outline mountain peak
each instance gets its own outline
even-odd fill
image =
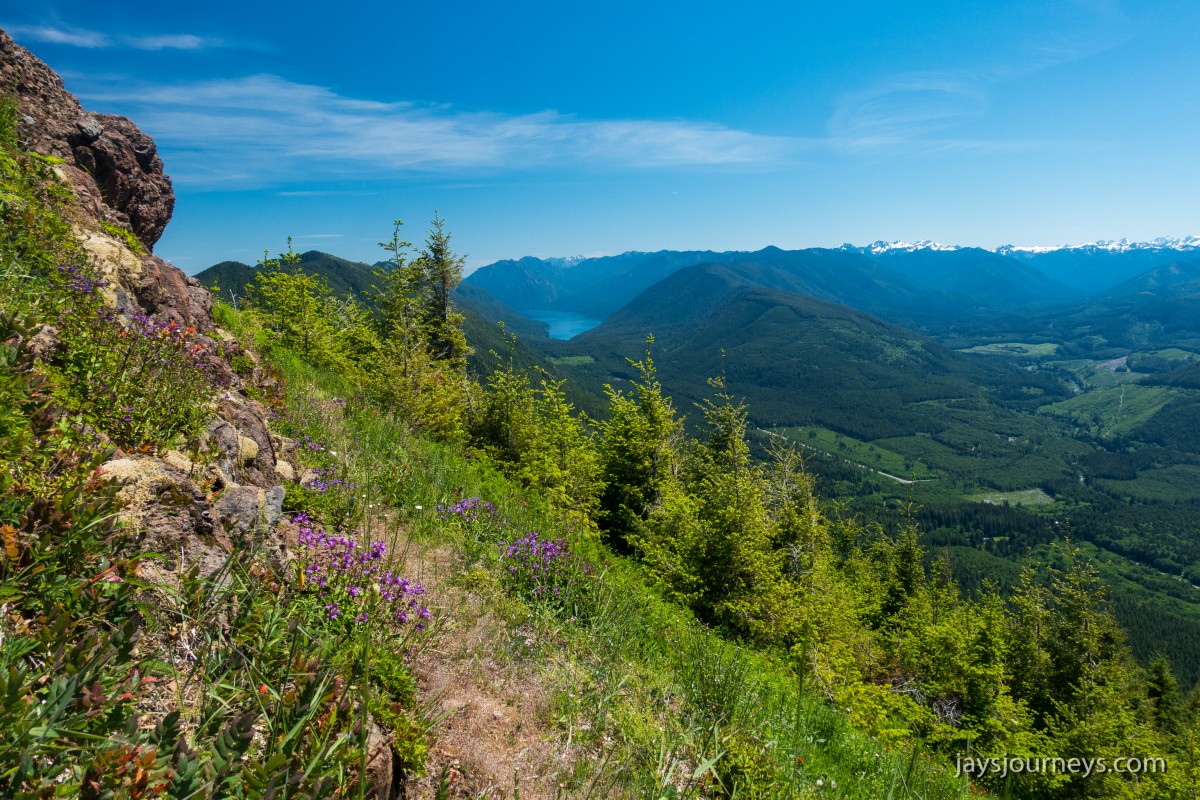
[[[1159,251],[1170,250],[1183,251],[1200,250],[1200,235],[1190,235],[1179,238],[1173,237],[1159,237],[1147,242],[1138,242],[1123,238],[1116,240],[1100,240],[1093,242],[1072,245],[1068,244],[1050,246],[1004,245],[994,249],[998,254],[1005,255],[1024,254],[1029,255],[1060,251],[1072,251],[1090,253],[1106,252],[1115,253],[1123,253],[1135,251]]]
[[[842,245],[841,249],[871,255],[879,255],[891,252],[944,251],[956,251],[964,248],[957,245],[948,245],[928,239],[924,239],[916,242],[908,242],[900,240],[888,242],[883,240],[879,240],[869,245],[860,247],[848,243]]]

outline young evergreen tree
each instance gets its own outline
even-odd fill
[[[1150,663],[1146,672],[1146,693],[1153,721],[1157,728],[1168,736],[1176,736],[1182,731],[1185,709],[1180,696],[1178,681],[1175,676],[1168,658],[1160,652]]]
[[[586,416],[576,413],[566,398],[563,388],[565,381],[543,374],[538,387],[533,387],[527,375],[514,369],[510,350],[507,360],[502,362],[488,379],[484,395],[478,411],[471,420],[471,438],[474,446],[485,453],[507,473],[535,491],[537,495],[581,528],[593,528],[599,489],[598,456]]]
[[[670,481],[678,480],[684,436],[682,419],[678,418],[669,397],[664,396],[651,355],[653,336],[647,338],[646,354],[642,361],[628,362],[638,371],[640,378],[633,382],[633,391],[627,394],[606,385],[605,391],[610,403],[610,418],[600,424],[600,474],[603,487],[598,504],[598,523],[616,547],[629,548],[628,536],[662,503],[664,489]]]
[[[453,307],[452,294],[461,281],[465,259],[452,253],[450,233],[444,229],[444,220],[435,213],[425,244],[416,261],[422,275],[424,289],[422,293],[424,321],[428,334],[429,349],[435,358],[448,364],[465,367],[468,349],[462,329],[463,316]]]
[[[471,397],[477,392],[466,376],[467,348],[461,326],[462,316],[453,311],[448,298],[461,275],[461,262],[449,250],[449,235],[442,227],[442,220],[437,217],[426,249],[415,258],[408,257],[411,245],[400,238],[401,221],[395,221],[392,239],[379,245],[390,253],[388,269],[379,271],[380,345],[369,379],[369,392],[380,402],[393,410],[415,427],[444,440],[460,439],[465,431],[465,417]]]
[[[335,297],[324,278],[308,274],[301,268],[299,256],[293,251],[290,236],[287,251],[274,258],[264,257],[259,263],[249,299],[250,307],[279,344],[294,349],[313,362],[352,371],[373,353],[377,345],[368,312],[352,299]]]
[[[688,484],[698,503],[704,554],[699,569],[705,580],[705,591],[698,604],[699,612],[730,630],[759,643],[791,645],[795,639],[800,621],[797,587],[785,579],[786,552],[774,547],[774,530],[768,508],[768,483],[762,467],[752,462],[747,438],[747,410],[727,392],[723,378],[709,380],[717,400],[707,399],[700,407],[710,432],[706,441],[692,452],[687,472]]]
[[[506,340],[509,347],[509,353],[503,357],[492,351],[499,364],[486,381],[483,401],[469,420],[472,445],[510,474],[516,471],[526,453],[538,445],[538,422],[534,390],[526,373],[514,370],[512,353],[516,336],[507,336]]]
[[[408,353],[424,338],[422,320],[423,295],[425,290],[421,265],[416,260],[409,257],[412,245],[399,236],[404,221],[395,220],[391,239],[378,245],[389,253],[387,268],[376,268],[374,274],[378,282],[376,289],[376,300],[380,313],[380,337],[386,339],[398,337],[402,340],[400,352]]]

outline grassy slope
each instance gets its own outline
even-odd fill
[[[508,640],[485,643],[494,652],[510,653],[510,668],[538,672],[563,714],[554,728],[559,737],[570,737],[588,755],[565,782],[567,796],[656,797],[666,789],[663,772],[671,772],[671,781],[699,791],[705,777],[689,780],[709,758],[727,776],[738,770],[761,770],[765,797],[799,797],[817,793],[819,780],[843,797],[963,797],[966,788],[945,764],[925,755],[918,743],[892,747],[857,732],[819,697],[802,696],[790,667],[772,658],[725,641],[649,591],[638,568],[589,539],[581,539],[526,494],[494,472],[442,446],[413,437],[383,414],[350,403],[337,429],[328,426],[323,434],[343,452],[367,496],[389,499],[411,518],[415,539],[452,545],[463,559],[462,573],[486,584],[498,582],[495,541],[515,531],[537,530],[547,536],[566,535],[601,571],[585,607],[559,612],[510,599],[504,607]],[[286,376],[290,403],[299,411],[319,397],[353,397],[355,388],[284,355],[278,362]],[[499,523],[478,531],[441,524],[426,510],[464,496],[481,496],[498,505]],[[399,490],[379,476],[399,464],[408,476]],[[537,643],[523,648],[514,639]]]

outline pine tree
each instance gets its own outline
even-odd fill
[[[250,306],[278,343],[298,351],[313,362],[351,370],[374,353],[377,343],[367,311],[352,299],[335,297],[324,278],[308,274],[301,268],[299,255],[293,251],[290,236],[287,251],[276,258],[269,258],[266,253],[259,263],[249,299]]]
[[[1158,654],[1149,664],[1146,677],[1147,689],[1146,694],[1151,707],[1151,714],[1157,728],[1169,736],[1175,736],[1180,733],[1183,723],[1184,708],[1180,696],[1178,682],[1172,670],[1169,659],[1164,654]]]
[[[641,379],[633,381],[633,392],[626,394],[606,385],[604,389],[610,404],[610,418],[600,425],[600,472],[603,489],[599,501],[598,522],[616,547],[627,548],[629,534],[662,503],[664,488],[669,482],[678,479],[684,435],[682,419],[678,418],[669,397],[664,396],[651,355],[653,336],[647,338],[646,354],[642,361],[628,361],[638,372]]]
[[[380,310],[380,337],[385,340],[400,339],[397,351],[401,357],[401,374],[408,375],[407,356],[419,347],[424,338],[421,309],[423,305],[424,284],[422,267],[416,260],[408,258],[412,245],[399,236],[404,221],[396,220],[393,224],[393,234],[389,241],[382,242],[378,245],[390,254],[387,260],[389,265],[386,269],[376,268],[375,276],[379,283],[376,289],[378,306]]]
[[[451,245],[451,235],[444,229],[444,221],[436,213],[424,247],[417,259],[423,280],[424,322],[428,332],[429,347],[434,357],[456,367],[461,364],[464,369],[468,352],[466,340],[462,330],[463,316],[453,308],[452,293],[461,281],[465,259],[454,254]]]
[[[461,277],[462,261],[449,250],[449,235],[442,227],[443,221],[436,217],[426,247],[416,258],[409,258],[410,244],[400,238],[401,221],[395,221],[392,239],[379,245],[390,253],[389,268],[376,272],[381,284],[379,291],[380,323],[378,356],[369,377],[369,389],[374,397],[416,427],[447,441],[460,438],[465,431],[465,416],[471,397],[479,391],[466,377],[467,344],[461,327],[462,316],[453,310],[449,296]]]

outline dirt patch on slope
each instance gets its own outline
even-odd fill
[[[423,698],[432,714],[445,717],[431,732],[426,778],[411,781],[405,790],[408,798],[433,798],[443,772],[452,785],[451,797],[515,797],[518,788],[520,798],[556,798],[571,771],[573,757],[554,728],[551,696],[533,659],[521,658],[534,645],[531,632],[511,628],[495,611],[496,598],[486,589],[472,591],[450,580],[462,566],[450,548],[443,547],[410,560],[410,575],[419,576],[436,606],[438,623],[415,656],[413,665]]]

